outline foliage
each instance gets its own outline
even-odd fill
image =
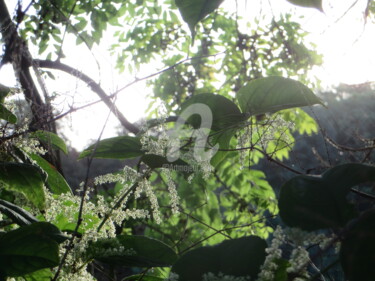
[[[125,280],[244,280],[275,281],[323,279],[340,262],[347,281],[370,280],[374,273],[371,263],[374,257],[374,204],[364,204],[351,198],[352,193],[363,197],[373,203],[374,197],[368,184],[375,181],[373,164],[347,163],[330,167],[321,176],[303,174],[281,161],[288,159],[297,135],[317,132],[317,124],[301,107],[323,104],[310,88],[318,83],[310,79],[306,70],[321,62],[321,58],[303,39],[305,35],[288,14],[265,24],[254,18],[244,28],[240,18],[219,7],[223,1],[158,1],[150,0],[124,1],[76,1],[46,0],[33,1],[24,11],[20,0],[14,21],[2,8],[5,4],[0,0],[1,34],[5,46],[1,64],[12,62],[33,116],[31,122],[19,119],[5,99],[13,90],[0,84],[0,112],[1,126],[0,151],[0,281],[13,277],[29,280],[94,280],[99,274],[90,270],[101,265],[113,275],[113,268],[125,267],[131,270]],[[53,126],[46,128],[38,120],[54,124],[53,110],[47,90],[42,100],[29,72],[29,66],[65,71],[89,84],[91,88],[115,114],[130,134],[99,140],[80,153],[79,159],[87,158],[89,163],[86,180],[72,190],[54,161],[59,152],[67,153],[66,145]],[[121,27],[114,33],[118,41],[110,50],[118,59],[117,70],[132,72],[149,63],[159,61],[165,66],[163,70],[149,77],[148,84],[153,90],[154,104],[150,106],[149,120],[141,128],[131,124],[118,112],[112,100],[94,80],[62,63],[65,33],[75,34],[78,45],[84,43],[89,49],[100,43],[108,25]],[[256,167],[265,159],[298,174],[282,184],[278,200],[263,171]],[[105,159],[133,159],[135,164],[127,165],[122,169],[90,178],[90,167],[94,158]],[[33,60],[24,42],[29,39],[48,60]],[[305,7],[322,8],[322,1],[293,1],[288,2]],[[340,242],[342,248],[329,259],[324,260],[325,254],[333,252]],[[164,111],[154,105],[163,101]],[[371,154],[374,145],[363,148]],[[281,219],[283,227],[273,227]],[[126,31],[120,22],[129,25]],[[106,193],[107,184],[113,185]]]

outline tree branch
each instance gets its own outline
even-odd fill
[[[125,128],[134,134],[137,134],[139,131],[138,127],[129,122],[119,110],[109,97],[101,87],[101,86],[88,76],[80,71],[58,61],[42,60],[34,60],[37,66],[42,68],[46,68],[59,70],[67,73],[79,79],[84,82],[90,87],[93,92],[95,92],[114,114],[118,119],[124,128]]]
[[[18,33],[16,24],[12,20],[4,0],[0,0],[0,32],[2,36],[2,40],[5,46],[0,67],[7,63],[11,63],[15,74],[22,88],[24,96],[31,108],[32,118],[29,128],[32,130],[45,130],[56,133],[56,128],[53,119],[52,109],[48,103],[48,93],[39,74],[38,70],[33,63],[33,59],[29,51],[27,44]],[[59,156],[59,152],[55,153],[49,145],[45,146],[50,152],[43,157],[55,166],[62,173]],[[32,66],[38,79],[38,81],[45,95],[45,100],[44,102],[33,79],[30,72],[30,66]]]
[[[33,117],[32,122],[30,126],[36,129],[44,129],[48,117],[45,111],[45,105],[32,78],[29,68],[31,66],[32,58],[27,46],[23,39],[19,35],[16,27],[11,18],[4,0],[0,0],[0,30],[5,47],[4,53],[2,58],[1,65],[8,63],[12,63],[13,68],[17,78],[19,81],[26,99],[30,104]]]

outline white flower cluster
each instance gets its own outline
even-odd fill
[[[8,142],[11,143],[27,153],[33,153],[41,155],[43,155],[48,152],[40,145],[39,139],[35,138],[30,138],[28,133],[29,127],[29,122],[30,122],[26,117],[23,121],[21,126],[15,128],[15,130],[12,126],[11,129],[7,128],[3,128],[2,132],[4,136],[7,135],[13,135],[18,137],[11,138]]]
[[[210,160],[206,160],[198,162],[200,167],[200,171],[201,171],[203,175],[203,179],[208,179],[211,174],[214,170],[214,167],[211,165]]]
[[[273,234],[273,239],[270,247],[266,248],[266,251],[267,255],[264,264],[262,265],[260,273],[258,275],[257,281],[266,281],[273,280],[274,278],[274,272],[277,270],[278,266],[275,262],[282,257],[282,251],[280,248],[286,241],[286,237],[281,227],[279,226],[278,225]]]
[[[106,257],[119,255],[126,256],[133,256],[137,254],[137,253],[133,248],[125,249],[125,247],[120,245],[119,246],[115,246],[117,247],[102,249],[104,248],[99,249],[102,251],[96,253],[98,254],[102,257]]]
[[[284,231],[288,238],[294,245],[299,246],[309,246],[315,244],[320,244],[325,242],[323,241],[327,241],[327,236],[323,234],[317,234],[313,232],[310,232],[304,231],[299,228],[285,228]]]
[[[289,121],[285,121],[279,113],[274,119],[268,121],[268,124],[267,124],[263,126],[257,126],[253,129],[254,133],[258,134],[259,140],[261,144],[263,147],[267,147],[269,142],[277,140],[277,141],[281,141],[286,144],[288,144],[292,142],[290,138],[289,134],[285,133],[288,131],[285,129],[290,129],[294,127],[294,123]]]
[[[145,134],[141,137],[142,150],[146,151],[146,154],[153,154],[163,156],[165,156],[165,152],[167,148],[169,143],[169,139],[168,135],[164,132],[162,132],[160,136],[157,139]]]
[[[122,174],[116,174],[111,173],[107,174],[98,176],[94,179],[94,183],[95,185],[99,185],[107,183],[122,182],[120,183],[124,182],[124,175]]]
[[[149,200],[151,204],[152,213],[153,217],[157,224],[160,224],[161,222],[161,215],[160,213],[158,201],[156,196],[152,188],[150,182],[146,179],[142,179],[138,184],[137,192],[144,192]]]
[[[110,218],[107,221],[106,225],[111,225],[116,224],[121,225],[123,221],[130,218],[137,219],[142,219],[150,217],[148,210],[138,209],[127,209],[126,204],[129,198],[133,194],[130,192],[131,186],[125,185],[116,195],[113,200],[109,203],[110,205],[106,204],[103,199],[100,201],[104,203],[98,203],[98,211],[100,210],[102,214],[110,214]],[[116,205],[119,200],[121,200],[121,205],[116,207]]]
[[[146,128],[145,131],[140,140],[142,146],[142,150],[146,151],[146,154],[153,154],[163,156],[167,155],[166,154],[167,148],[170,147],[171,143],[171,139],[167,132],[167,128],[165,122],[165,118],[162,118],[158,119],[158,124],[157,126],[153,128],[155,132],[154,131],[155,136],[156,134],[159,136],[155,137],[151,136],[152,133]]]
[[[214,167],[213,167],[210,162],[211,158],[215,155],[210,155],[212,156],[207,159],[209,160],[203,160],[197,159],[194,154],[194,148],[190,148],[189,151],[188,151],[181,155],[181,158],[187,162],[192,166],[193,166],[200,167],[197,169],[194,167],[193,170],[201,172],[204,179],[208,179],[214,170]],[[190,182],[194,176],[194,174],[189,178]]]
[[[162,171],[162,173],[166,176],[167,180],[168,189],[170,198],[170,202],[173,214],[178,214],[179,212],[179,207],[178,207],[180,199],[177,192],[175,183],[174,182],[172,178],[171,171],[168,169],[163,168]]]
[[[60,281],[73,281],[71,280],[78,281],[94,281],[98,280],[88,272],[86,266],[84,266],[84,267],[77,271],[73,273],[64,271],[62,271],[57,280]]]
[[[289,260],[290,265],[287,269],[288,274],[289,273],[299,273],[297,274],[307,278],[310,276],[309,275],[307,271],[307,266],[310,260],[308,251],[304,248],[300,246],[292,250],[291,256]]]
[[[29,154],[36,154],[43,155],[47,153],[47,149],[46,151],[40,144],[39,140],[35,138],[30,138],[22,136],[18,137],[13,140],[14,145],[16,146],[25,152]]]
[[[250,277],[240,277],[225,275],[222,273],[218,273],[220,274],[216,275],[212,273],[207,273],[203,275],[203,281],[249,281],[250,279]]]
[[[294,245],[299,246],[303,246],[305,247],[316,244],[319,244],[319,247],[324,250],[325,249],[332,244],[336,237],[334,234],[328,235],[322,233],[318,234],[317,234],[313,232],[307,232],[302,230],[298,228],[287,228],[284,230],[288,238],[288,239],[292,241]],[[333,245],[335,246],[335,251],[339,253],[340,244],[341,243],[337,242]]]
[[[90,255],[104,257],[108,257],[112,256],[121,255],[133,256],[137,254],[137,253],[133,248],[129,248],[127,249],[117,240],[115,239],[110,241],[110,245],[106,245],[106,247],[97,247],[93,249],[90,251]]]
[[[244,128],[244,132],[243,133],[238,135],[236,148],[239,149],[240,165],[240,169],[242,169],[245,167],[245,163],[246,155],[247,151],[245,149],[241,149],[246,147],[250,144],[251,140],[251,130],[250,126],[248,126]]]
[[[132,168],[126,165],[121,173],[111,173],[104,175],[97,176],[94,181],[95,184],[98,185],[106,183],[110,183],[119,182],[123,184],[129,181],[130,182],[134,182],[138,180],[141,176],[137,171]]]

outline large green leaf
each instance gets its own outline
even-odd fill
[[[45,180],[45,178],[43,177],[39,168],[32,165],[26,164],[16,163],[0,162],[0,182],[3,182],[8,189],[23,193],[26,197],[29,200],[37,207],[40,209],[44,209],[45,200],[45,196],[43,188]]]
[[[21,277],[26,281],[49,281],[53,279],[54,274],[49,268],[45,268],[23,276]]]
[[[223,0],[175,0],[176,6],[178,7],[181,14],[185,22],[189,25],[193,38],[195,34],[195,28],[196,24],[212,12],[219,7]]]
[[[14,222],[22,226],[23,225],[28,225],[35,222],[39,221],[31,214],[25,210],[7,201],[0,199],[0,212],[5,214]]]
[[[148,165],[149,167],[154,169],[157,168],[167,168],[173,170],[179,171],[184,173],[191,174],[193,171],[193,167],[192,167],[187,163],[181,159],[177,159],[177,160],[173,162],[169,162],[166,157],[161,156],[152,154],[146,154],[141,157],[141,161]]]
[[[211,130],[209,141],[211,145],[219,144],[219,149],[228,149],[231,138],[232,138],[237,130],[247,118],[246,114],[242,114],[238,107],[230,100],[222,96],[209,93],[204,94],[198,94],[189,99],[181,105],[181,112],[185,112],[194,107],[194,105],[204,104],[208,107],[210,111],[206,111],[190,116],[186,121],[195,128],[206,127]],[[220,162],[226,154],[228,152],[222,151],[216,153],[211,162],[214,166]],[[205,124],[202,119],[212,117],[212,123]]]
[[[51,145],[52,147],[56,149],[60,149],[62,151],[66,154],[67,154],[67,148],[65,142],[57,135],[51,132],[47,131],[42,131],[41,130],[34,132],[30,133],[30,137],[39,139],[39,140],[47,145]]]
[[[325,228],[343,227],[347,222],[356,216],[353,207],[348,201],[346,197],[349,192],[351,187],[366,182],[375,181],[375,167],[370,165],[369,164],[347,164],[339,165],[327,171],[321,176],[309,176],[303,175],[292,178],[281,187],[279,202],[280,215],[283,220],[288,226],[301,228],[305,230],[315,230]]]
[[[116,137],[102,140],[96,145],[95,144],[86,149],[80,154],[79,159],[89,156],[95,151],[93,157],[97,158],[124,159],[137,157],[143,155],[144,151],[141,150],[142,146],[140,140],[141,139],[137,137],[125,136]]]
[[[72,192],[69,185],[68,184],[63,176],[57,171],[55,167],[43,158],[36,154],[29,154],[30,158],[34,160],[38,166],[44,170],[47,174],[48,175],[47,180],[47,184],[51,191],[56,194],[68,193]]]
[[[253,279],[255,279],[265,259],[265,251],[267,244],[264,240],[256,236],[250,236],[237,239],[229,240],[223,242],[217,245],[198,248],[187,253],[178,260],[172,267],[172,272],[179,274],[179,281],[201,281],[203,274],[211,272],[216,275],[222,272],[224,275],[237,276],[249,276]]]
[[[148,267],[171,266],[177,259],[177,255],[169,246],[158,240],[142,236],[135,236],[121,235],[115,238],[105,239],[99,240],[93,243],[88,247],[87,254],[87,259],[95,259],[108,264],[132,267]]]
[[[279,77],[275,76],[276,77],[269,77],[252,80],[239,90],[237,94],[237,98],[241,109],[243,113],[246,113],[251,116],[275,112],[285,109],[296,107],[310,106],[316,104],[323,104],[320,100],[310,89],[299,82],[288,78]]]
[[[208,106],[211,112],[200,112],[200,114],[194,114],[186,121],[195,128],[199,128],[201,125],[201,118],[209,115],[212,116],[212,125],[209,129],[216,131],[220,131],[228,128],[233,127],[238,125],[245,120],[245,115],[241,113],[237,105],[228,99],[220,95],[216,95],[211,93],[201,94],[195,95],[186,101],[181,105],[181,112],[188,110],[196,105],[203,104]]]
[[[55,238],[63,236],[62,235],[58,228],[51,224],[46,222],[38,222],[25,226],[23,226],[15,230],[8,232],[0,237],[0,275],[7,276],[19,276],[30,273],[45,268],[56,267],[59,263],[59,256],[58,243],[62,241]]]
[[[349,226],[341,245],[340,250],[340,258],[342,266],[346,276],[346,279],[352,281],[373,281],[375,276],[375,209],[372,209],[361,216],[357,221],[353,222]]]
[[[315,8],[321,11],[323,11],[322,4],[322,0],[286,0],[289,2],[295,5],[296,5],[304,7],[310,7]]]
[[[17,121],[17,117],[11,112],[1,104],[0,105],[0,119],[6,120],[7,121],[13,124],[15,124]]]

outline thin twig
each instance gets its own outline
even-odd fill
[[[90,171],[95,152],[99,144],[99,142],[104,132],[104,130],[108,121],[110,116],[111,110],[110,110],[106,119],[104,125],[100,134],[93,150],[89,158],[88,159],[88,167],[87,167],[83,190],[81,197],[77,221],[76,225],[71,237],[67,246],[64,254],[60,262],[57,270],[52,280],[52,281],[56,281],[58,278],[69,253],[72,250],[75,238],[78,236],[79,232],[79,228],[83,221],[83,211],[84,207],[85,199],[88,189],[88,184]]]
[[[252,226],[252,225],[261,221],[269,219],[274,217],[277,215],[272,215],[268,217],[264,217],[257,220],[248,224],[244,224],[244,225],[230,227],[221,229],[221,230],[214,233],[196,242],[192,245],[180,252],[180,256],[181,255],[191,249],[212,237],[218,234],[223,231],[227,231],[239,228],[243,228]]]

